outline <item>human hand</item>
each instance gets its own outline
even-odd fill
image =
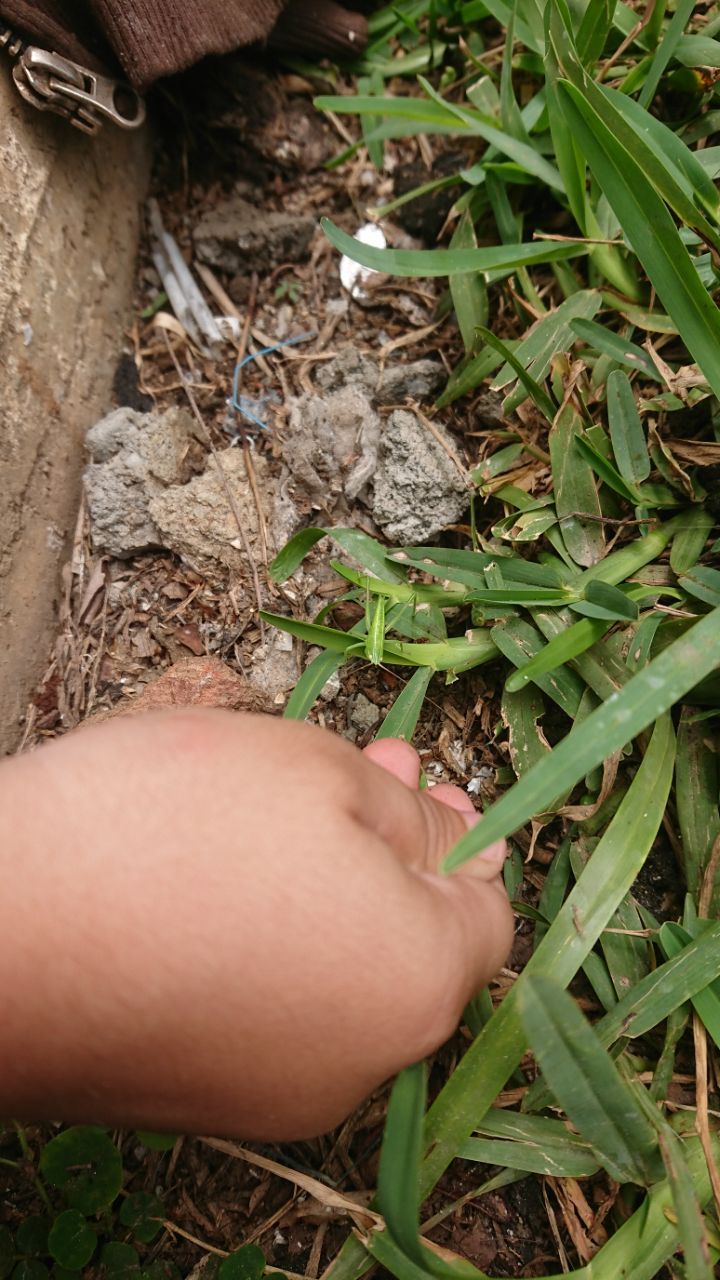
[[[36,1119],[54,1117],[189,1132],[291,1140],[335,1126],[382,1080],[434,1050],[455,1028],[465,1003],[499,968],[511,946],[511,913],[500,875],[505,846],[495,845],[450,878],[437,875],[439,861],[475,818],[468,797],[453,787],[418,792],[419,757],[405,742],[382,740],[362,754],[346,742],[316,728],[271,718],[210,710],[180,710],[115,720],[80,732],[0,766],[0,861],[5,889],[0,902],[0,942],[7,979],[0,990],[0,1112]]]

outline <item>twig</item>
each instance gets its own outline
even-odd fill
[[[242,415],[238,415],[239,429],[245,467],[257,513],[263,563],[266,570],[268,566],[268,550],[266,525],[259,495],[254,467],[252,463],[244,424],[242,420]],[[258,275],[254,272],[251,279],[250,291],[245,318],[237,349],[236,365],[241,365],[246,354],[252,320],[256,305],[258,286]]]
[[[242,544],[250,567],[256,601],[261,638],[264,642],[265,633],[263,621],[260,615],[262,608],[262,601],[257,568],[236,501],[220,458],[208,428],[203,418],[191,389],[183,377],[181,367],[167,335],[163,329],[163,335],[169,355],[181,381],[193,413],[204,434],[212,453],[231,509],[236,523]]]
[[[209,1147],[263,1169],[287,1181],[300,1188],[320,1203],[350,1217],[364,1231],[370,1226],[382,1223],[381,1217],[370,1208],[347,1195],[333,1189],[311,1176],[278,1163],[235,1143],[208,1137],[201,1137],[197,1140]]]

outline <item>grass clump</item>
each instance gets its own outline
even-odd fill
[[[720,23],[683,2],[649,4],[643,12],[610,0],[568,5],[565,0],[472,0],[458,5],[413,0],[374,15],[359,94],[320,97],[319,108],[359,116],[370,158],[380,166],[388,141],[418,134],[450,135],[468,147],[468,165],[392,202],[379,216],[436,186],[454,188],[450,246],[425,250],[374,249],[325,224],[334,247],[368,267],[396,276],[445,277],[465,350],[435,407],[443,409],[489,380],[503,395],[506,429],[488,434],[488,454],[474,471],[473,523],[466,544],[388,549],[352,529],[304,530],[279,555],[272,570],[279,581],[289,577],[317,540],[329,534],[345,557],[333,564],[364,616],[349,633],[316,621],[266,616],[285,631],[322,648],[294,690],[286,714],[303,718],[332,670],[354,658],[415,669],[379,732],[412,736],[432,674],[456,675],[490,660],[503,666],[502,717],[511,734],[516,781],[447,857],[447,872],[527,822],[555,823],[561,837],[538,903],[534,954],[499,1006],[474,1019],[475,1038],[427,1112],[421,1066],[399,1077],[388,1115],[377,1196],[387,1228],[347,1242],[331,1272],[332,1280],[356,1280],[374,1259],[400,1279],[481,1276],[468,1262],[437,1255],[419,1235],[422,1203],[454,1157],[487,1166],[487,1188],[534,1173],[550,1178],[604,1177],[612,1199],[606,1243],[572,1275],[588,1280],[672,1276],[709,1280],[720,1257],[718,1144],[708,1106],[708,1064],[720,1046],[720,832],[716,732],[720,693],[720,571],[716,567],[714,469],[720,461],[720,312],[716,304],[720,242],[720,148],[710,145],[720,117],[715,105]],[[671,833],[686,893],[682,921],[660,923],[633,898],[632,887],[664,825]],[[668,1097],[678,1045],[687,1031],[696,1052],[696,1106],[679,1111]],[[517,1113],[493,1105],[530,1047],[535,1056]],[[600,1013],[588,1021],[564,990],[581,975]],[[551,750],[540,726],[551,711],[563,729]]]

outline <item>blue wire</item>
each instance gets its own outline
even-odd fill
[[[260,357],[274,353],[284,347],[296,344],[310,339],[316,336],[314,332],[308,332],[286,339],[248,355],[236,364],[234,371],[232,396],[229,402],[229,407],[238,412],[256,426],[264,430],[268,429],[267,424],[263,423],[248,407],[250,403],[257,403],[239,394],[239,381],[241,370],[247,365]]]

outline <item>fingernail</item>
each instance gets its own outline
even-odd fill
[[[482,815],[474,810],[456,809],[464,821],[468,829],[472,828],[479,822]]]
[[[492,845],[478,853],[478,858],[489,864],[502,867],[506,859],[508,851],[505,842],[503,841]]]

